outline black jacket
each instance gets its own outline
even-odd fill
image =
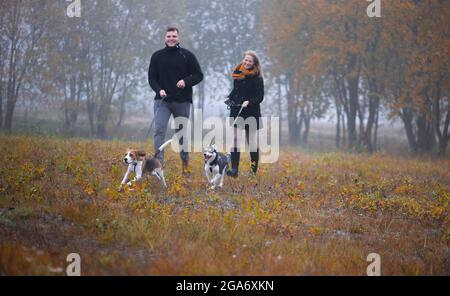
[[[193,53],[186,49],[182,48],[177,45],[176,47],[166,47],[154,53],[151,58],[148,73],[148,81],[151,87],[156,93],[155,99],[161,99],[159,93],[162,88],[167,92],[167,97],[165,100],[169,102],[188,102],[192,103],[192,87],[202,81],[203,75],[199,64]],[[179,80],[184,80],[186,85],[184,89],[179,89],[176,85]]]
[[[240,80],[236,79],[233,80],[233,88],[232,92],[228,96],[231,100],[238,104],[240,104],[245,101],[249,100],[249,104],[245,109],[244,107],[239,117],[243,117],[245,119],[252,116],[257,119],[261,117],[260,104],[263,100],[264,96],[264,85],[263,78],[259,76],[251,76]],[[232,106],[230,110],[230,117],[236,117],[241,107],[239,106]]]

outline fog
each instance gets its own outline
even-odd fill
[[[259,0],[237,1],[208,1],[204,0],[174,1],[101,0],[95,1],[6,1],[0,3],[0,128],[6,132],[81,137],[139,139],[152,120],[154,93],[148,84],[147,73],[151,54],[165,46],[164,37],[167,26],[176,26],[180,32],[180,45],[195,54],[204,74],[204,80],[194,87],[193,109],[201,109],[204,116],[227,117],[229,112],[223,102],[232,88],[231,72],[242,59],[244,50],[255,50],[261,59],[265,88],[265,97],[261,106],[263,116],[278,116],[281,120],[281,140],[289,145],[322,150],[345,149],[374,152],[379,150],[446,153],[449,136],[448,67],[448,37],[444,31],[448,9],[440,0],[428,5],[414,0],[397,3],[380,2],[382,7],[371,7],[366,1],[356,0],[336,3],[328,1],[279,1]],[[419,16],[428,22],[417,22]]]

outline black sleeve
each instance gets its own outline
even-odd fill
[[[233,79],[232,84],[232,90],[228,96],[227,96],[230,100],[233,96],[235,91],[235,84],[234,86],[235,83]]]
[[[161,88],[158,82],[159,77],[158,74],[156,64],[156,59],[155,55],[152,55],[149,67],[148,74],[148,80],[149,84],[151,87],[156,93],[159,97],[159,93],[161,89]]]
[[[185,82],[186,86],[194,86],[199,83],[203,80],[203,74],[200,66],[194,54],[193,54],[186,50],[186,54],[188,62],[188,69],[189,75],[183,79]]]
[[[263,79],[262,77],[258,77],[256,80],[255,84],[256,92],[256,96],[250,99],[249,100],[249,104],[252,105],[259,104],[263,101],[264,95],[264,84]]]

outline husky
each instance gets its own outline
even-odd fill
[[[221,189],[223,186],[223,182],[226,171],[229,165],[230,157],[229,153],[225,154],[217,152],[215,145],[209,145],[204,151],[204,155],[205,167],[204,165],[205,174],[209,184],[211,185],[210,189],[215,189],[217,185]]]

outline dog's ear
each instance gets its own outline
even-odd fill
[[[137,150],[139,151],[136,151],[136,158],[139,160],[143,160],[145,158],[146,154],[146,152],[141,150]]]

